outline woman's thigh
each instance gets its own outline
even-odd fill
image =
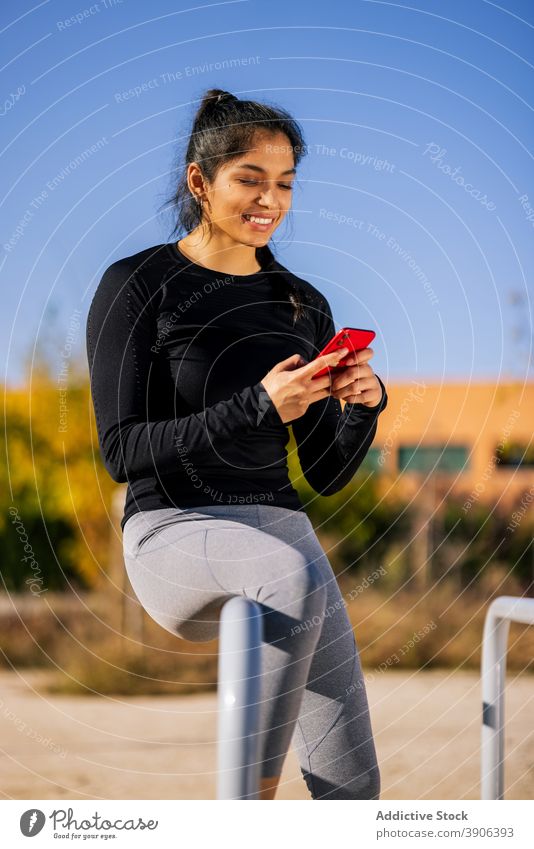
[[[291,540],[300,534],[287,531],[296,512],[279,508],[284,517],[285,535],[277,537],[261,529],[260,511],[256,505],[214,505],[206,508],[194,509],[166,508],[134,514],[126,523],[123,536],[123,551],[126,569],[134,592],[149,614],[164,627],[184,638],[196,641],[211,640],[218,636],[220,608],[230,596],[243,595],[264,603],[264,630],[266,640],[280,639],[281,631],[287,632],[309,612],[313,613],[324,604],[324,593],[315,567]],[[296,519],[299,526],[306,517],[302,514]],[[322,604],[317,604],[317,593],[322,593]]]
[[[123,553],[126,572],[136,596],[149,615],[164,628],[186,639],[209,640],[217,636],[217,615],[224,596],[207,567],[204,554],[205,542],[205,531],[201,522],[177,521],[175,510],[165,509],[138,512],[126,522],[123,535]]]

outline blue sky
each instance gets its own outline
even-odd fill
[[[299,167],[291,224],[282,224],[273,238],[280,262],[319,288],[330,299],[336,323],[376,329],[372,366],[386,380],[531,380],[534,217],[533,119],[534,5],[530,2],[381,2],[365,0],[319,4],[245,1],[187,4],[180,2],[50,2],[2,4],[3,87],[2,134],[1,347],[5,380],[12,385],[22,380],[25,359],[46,339],[59,356],[68,337],[77,356],[85,356],[85,320],[91,297],[105,268],[116,259],[170,239],[171,221],[157,210],[171,185],[176,139],[189,132],[193,114],[205,89],[215,86],[287,108],[303,127],[309,152]],[[82,317],[73,333],[73,316]]]

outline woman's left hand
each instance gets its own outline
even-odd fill
[[[346,403],[357,403],[372,407],[377,406],[381,400],[383,392],[382,387],[368,362],[375,353],[371,348],[365,348],[359,352],[347,355],[346,360],[347,366],[339,373],[332,373],[331,395],[339,400],[343,399]]]

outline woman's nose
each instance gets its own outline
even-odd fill
[[[275,206],[275,196],[272,188],[266,189],[268,190],[263,190],[260,194],[261,199],[265,202],[270,206]]]

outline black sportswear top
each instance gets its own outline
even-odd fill
[[[288,476],[287,458],[288,428],[292,427],[303,473],[311,486],[321,495],[335,494],[351,480],[375,437],[378,413],[387,405],[386,389],[377,407],[347,403],[342,411],[340,401],[330,396],[310,404],[304,415],[284,425],[261,380],[276,363],[298,352],[309,362],[336,332],[328,300],[310,283],[298,277],[276,261],[249,275],[230,275],[191,263],[174,243],[163,243],[113,262],[104,272],[92,300],[87,319],[86,338],[91,387],[100,451],[107,471],[115,481],[128,483],[122,527],[134,512],[165,507],[200,507],[214,504],[261,503],[301,510],[305,509]],[[278,274],[292,280],[305,297],[306,315],[293,323],[293,305],[280,294]]]

